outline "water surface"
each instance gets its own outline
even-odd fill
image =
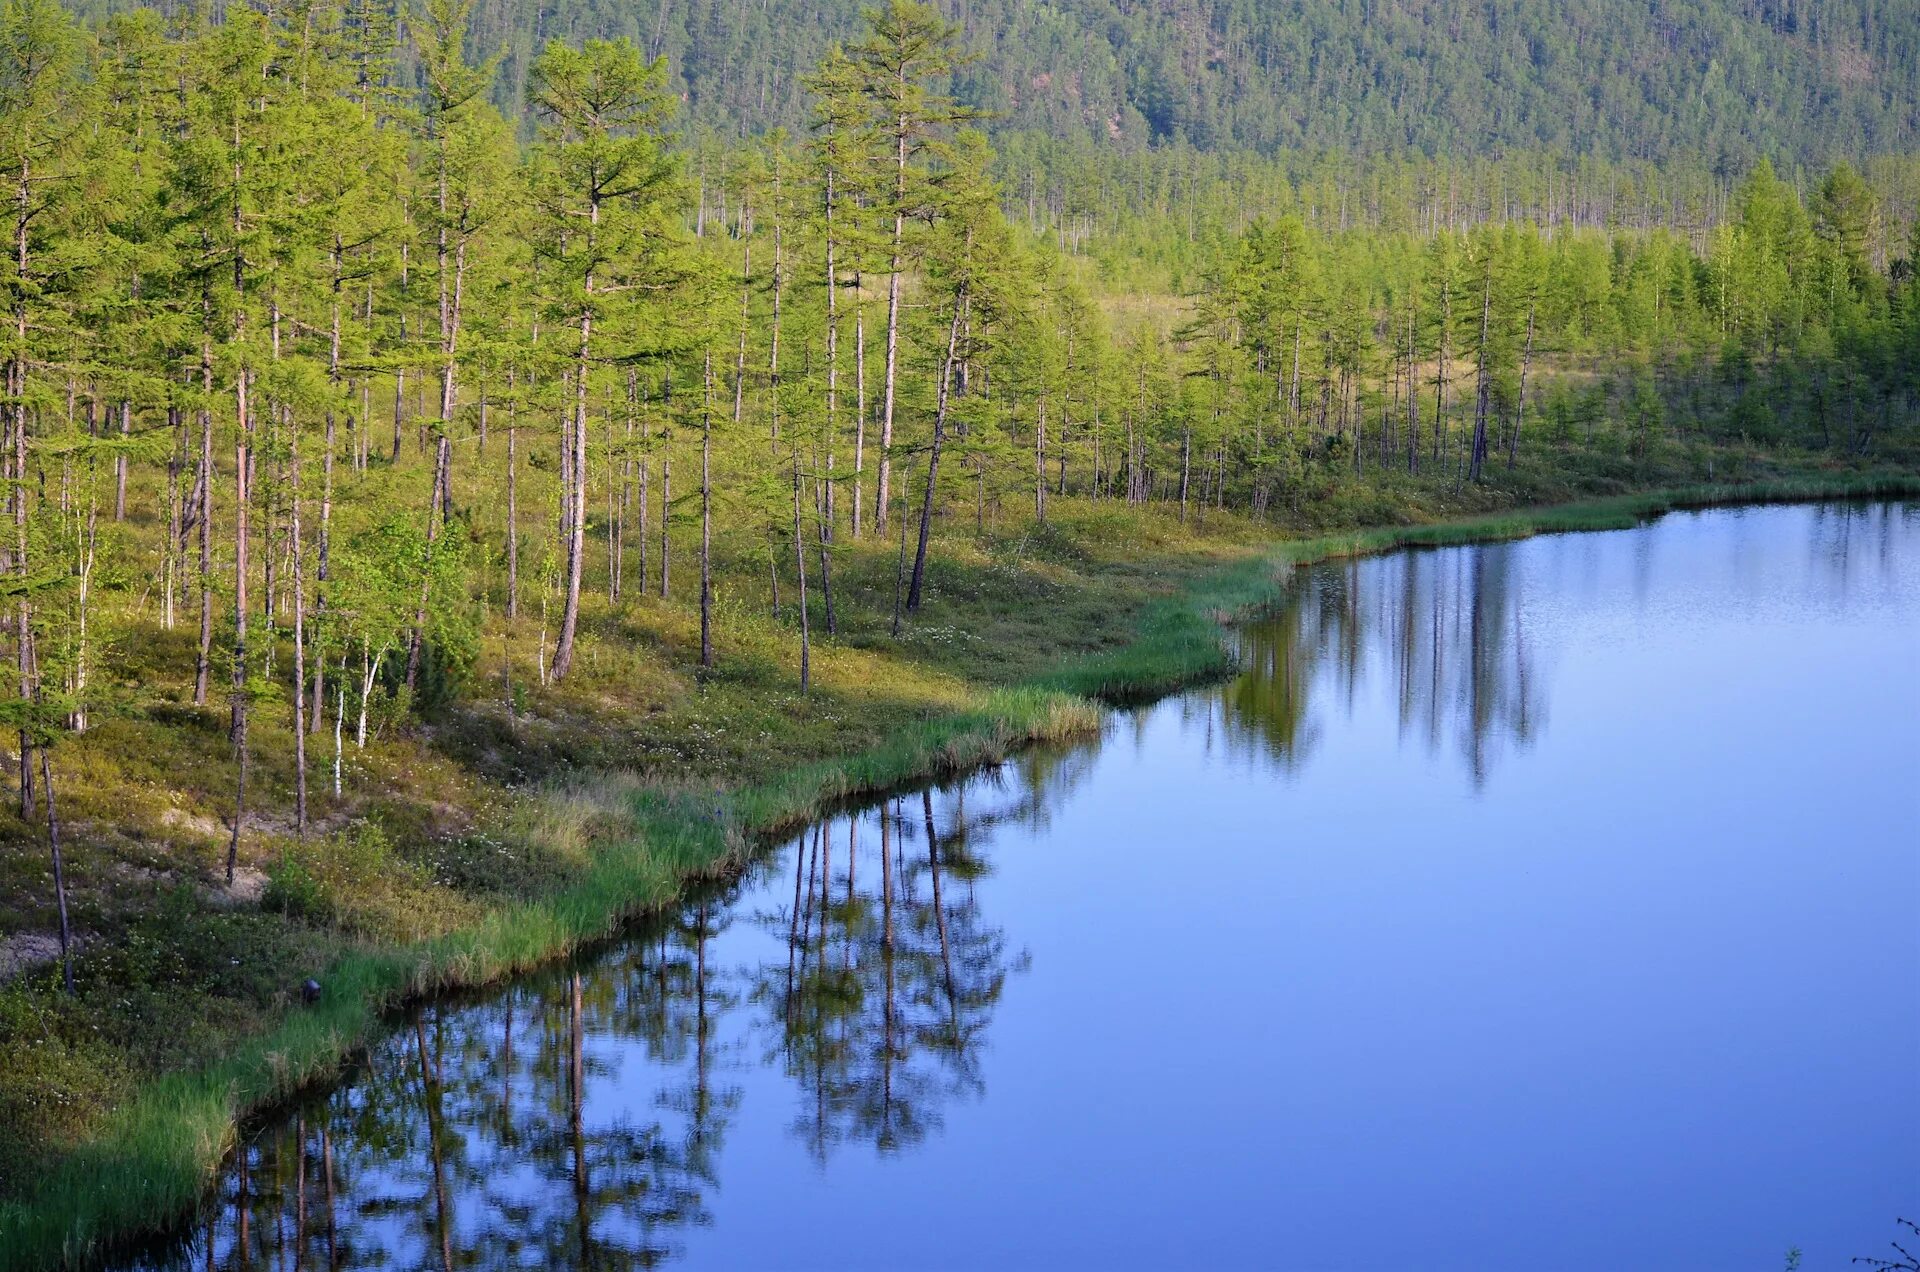
[[[399,1024],[341,1086],[252,1134],[192,1236],[146,1260],[169,1267],[448,1268],[804,1267],[1779,1268],[1796,1246],[1810,1270],[1886,1252],[1920,1192],[1920,508],[1881,503],[1675,514],[1638,530],[1393,555],[1301,571],[1269,619],[1238,632],[1247,671],[1232,683],[1115,717],[1098,743],[1032,754],[959,783],[913,792],[817,827],[615,947],[484,996],[426,1006]]]

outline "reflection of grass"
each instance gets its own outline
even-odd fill
[[[1376,527],[1285,541],[1206,576],[1178,597],[1159,600],[1143,609],[1132,640],[1121,648],[1083,658],[1038,682],[1070,693],[1112,702],[1143,701],[1233,669],[1231,656],[1218,638],[1218,626],[1271,596],[1277,572],[1323,560],[1372,554],[1404,547],[1430,547],[1521,538],[1536,534],[1630,528],[1666,511],[1738,502],[1885,497],[1920,494],[1920,479],[1879,475],[1862,477],[1789,479],[1735,487],[1685,487],[1422,525]]]
[[[691,664],[698,633],[684,600],[637,599],[622,614],[591,608],[579,675],[561,687],[466,702],[414,736],[394,727],[364,754],[349,751],[348,799],[317,798],[327,831],[303,845],[280,833],[251,839],[251,863],[268,874],[267,908],[208,909],[204,896],[224,829],[217,820],[231,771],[217,712],[195,711],[164,690],[61,751],[76,821],[94,830],[76,874],[143,869],[143,884],[91,897],[86,921],[100,941],[82,962],[81,1001],[70,1005],[36,985],[0,989],[0,1114],[70,1147],[34,1156],[16,1146],[13,1167],[33,1162],[39,1181],[0,1206],[0,1262],[54,1263],[183,1213],[198,1199],[242,1115],[328,1074],[396,1002],[443,988],[499,979],[611,934],[630,915],[668,903],[686,882],[732,868],[758,837],[805,822],[848,799],[997,758],[1030,741],[1067,737],[1097,726],[1100,702],[1140,701],[1232,670],[1218,624],[1266,600],[1279,572],[1325,557],[1633,524],[1664,509],[1730,500],[1920,494],[1913,479],[1839,478],[1667,491],[1430,524],[1327,533],[1263,544],[1245,520],[1210,513],[1207,527],[1184,528],[1167,512],[1063,501],[1055,521],[942,542],[928,614],[894,642],[874,601],[891,583],[892,555],[881,545],[851,548],[836,567],[847,606],[841,638],[815,645],[813,696],[796,694],[794,631],[745,594],[753,558],[727,577],[721,667],[702,677]],[[167,685],[186,648],[177,633],[128,651],[122,682]],[[258,765],[264,790],[290,787],[286,720],[262,708]],[[317,1007],[289,1010],[286,990],[311,971],[327,986]],[[37,895],[44,883],[13,853],[6,896]],[[509,670],[496,661],[477,672],[477,694]],[[1396,515],[1430,517],[1441,508],[1399,502]]]

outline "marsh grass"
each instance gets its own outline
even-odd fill
[[[837,758],[805,758],[843,734],[779,734],[795,708],[763,671],[787,656],[778,625],[748,626],[727,671],[710,684],[689,736],[702,740],[724,728],[783,741],[753,763],[753,743],[716,744],[714,772],[751,774],[738,782],[653,779],[571,763],[595,751],[567,751],[532,796],[515,802],[492,830],[429,850],[359,845],[368,862],[383,852],[406,858],[407,870],[362,869],[288,851],[309,883],[284,870],[281,896],[378,915],[394,902],[381,880],[410,879],[407,905],[439,893],[462,899],[458,925],[411,938],[371,920],[343,946],[337,936],[302,948],[333,948],[320,1002],[302,1008],[258,994],[273,1022],[209,1061],[136,1082],[81,1071],[74,1089],[102,1097],[130,1087],[105,1116],[74,1129],[75,1143],[27,1188],[0,1202],[0,1269],[89,1263],[118,1242],[190,1216],[235,1136],[237,1121],[331,1075],[397,1005],[439,992],[497,981],[611,937],[634,917],[669,904],[687,884],[738,869],[759,844],[863,797],[994,762],[1029,743],[1069,739],[1099,730],[1103,704],[1138,703],[1232,671],[1221,625],[1262,606],[1291,570],[1320,560],[1567,531],[1626,528],[1669,510],[1740,502],[1920,495],[1920,478],[1842,475],[1732,487],[1691,487],[1442,522],[1329,533],[1255,546],[1247,526],[1216,526],[1214,541],[1158,518],[1097,509],[1077,536],[1034,526],[992,551],[961,548],[941,578],[992,631],[992,643],[924,633],[879,661],[880,641],[856,631],[834,652],[854,679],[885,669],[907,686],[885,707],[845,684],[843,698],[885,724],[879,741]],[[1106,563],[1112,581],[1103,591],[1071,588],[1091,543],[1123,543],[1132,560]],[[663,607],[640,617],[631,636],[683,642],[685,617]],[[688,691],[664,676],[654,688],[661,697]],[[1036,636],[1029,650],[1005,648],[1025,633]]]

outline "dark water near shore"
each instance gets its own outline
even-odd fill
[[[1303,571],[1270,619],[1239,632],[1248,670],[1235,682],[1115,717],[1099,743],[1040,753],[819,826],[620,946],[479,998],[425,1007],[394,1030],[342,1086],[253,1134],[191,1238],[147,1260],[164,1267],[443,1268],[1166,1266],[1470,1269],[1779,1269],[1794,1246],[1813,1270],[1883,1253],[1920,1208],[1920,506],[1795,506],[1671,516],[1640,530],[1403,554]]]

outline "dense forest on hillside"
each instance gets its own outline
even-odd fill
[[[1461,156],[1540,150],[1617,160],[1684,160],[1721,173],[1744,170],[1761,154],[1796,164],[1915,150],[1920,85],[1920,8],[1899,0],[1477,0],[1465,5],[1436,0],[1186,0],[1164,5],[1125,0],[970,0],[953,11],[975,60],[956,70],[955,97],[992,115],[996,126],[1127,151],[1176,142],[1202,149]],[[666,56],[688,126],[730,138],[801,126],[809,112],[806,77],[831,44],[859,30],[862,0],[666,0],[628,4],[594,0],[486,0],[475,9],[467,46],[475,61],[503,54],[491,98],[508,117],[532,119],[529,71],[546,40],[626,36],[648,57]],[[384,0],[356,0],[372,26],[396,20]],[[77,11],[96,18],[118,5],[77,0]],[[402,76],[417,82],[419,61],[403,49]],[[164,0],[162,12],[184,11],[178,0]]]
[[[0,989],[0,1196],[17,1195],[150,1075],[202,1062],[284,1006],[285,976],[363,942],[419,940],[576,879],[630,821],[586,819],[574,774],[716,789],[862,746],[1071,653],[1101,648],[1154,584],[1151,570],[1061,598],[1100,555],[1207,553],[1285,531],[1420,520],[1674,485],[1914,464],[1920,408],[1920,245],[1911,157],[1826,154],[1909,143],[1912,17],[1897,5],[1689,6],[1606,35],[1748,51],[1694,81],[1699,129],[1758,128],[1800,158],[1726,168],[1634,160],[1635,113],[1606,114],[1610,133],[1521,95],[1478,128],[1550,120],[1623,159],[1571,162],[1547,152],[1355,161],[1201,151],[1194,140],[1277,145],[1284,98],[1212,96],[1198,60],[1165,106],[1077,138],[1048,103],[987,100],[1010,49],[1099,77],[1082,28],[969,43],[991,19],[898,0],[866,18],[749,7],[598,39],[591,11],[543,10],[536,30],[489,0],[423,0],[403,24],[357,0],[77,18],[51,0],[0,0],[0,187],[5,193],[0,630],[7,772],[0,936],[60,933],[60,969]],[[1386,122],[1446,100],[1367,87],[1352,117],[1316,116],[1353,146],[1461,146],[1455,135],[1396,136]],[[1761,64],[1809,88],[1844,51],[1865,79],[1773,124],[1740,104]],[[1116,101],[1157,101],[1118,49],[1186,47],[1146,15],[1111,13],[1100,26]],[[1218,44],[1219,74],[1297,56],[1250,29]],[[1385,1],[1341,10],[1326,39],[1415,20]],[[1641,87],[1635,100],[1674,138],[1684,111]],[[978,102],[1036,127],[988,136]],[[1525,30],[1531,5],[1458,30]],[[1575,50],[1541,47],[1529,65],[1570,68]],[[718,127],[792,126],[724,142]]]

